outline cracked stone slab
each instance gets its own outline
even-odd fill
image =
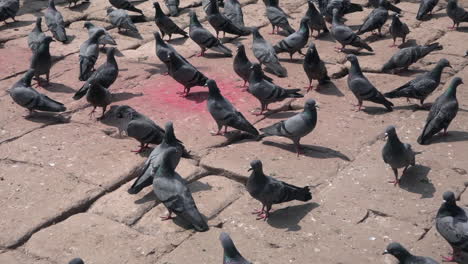
[[[15,251],[10,251],[0,254],[0,262],[2,263],[15,264],[52,264],[52,263],[46,260],[37,259],[33,257],[25,255],[17,250],[13,250]]]

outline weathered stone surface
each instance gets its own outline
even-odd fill
[[[42,260],[38,259],[25,255],[20,252],[16,250],[14,251],[10,251],[3,253],[0,254],[0,262],[2,263],[15,264],[51,264],[50,262],[46,260]]]

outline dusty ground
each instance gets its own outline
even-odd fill
[[[438,138],[428,147],[415,143],[428,113],[403,100],[395,100],[395,111],[388,113],[378,106],[366,102],[364,112],[351,112],[355,100],[346,85],[345,55],[333,51],[335,44],[329,35],[314,41],[334,80],[332,85],[307,94],[304,99],[292,102],[298,112],[306,98],[314,98],[320,105],[318,125],[314,131],[302,140],[307,149],[305,155],[297,158],[289,141],[281,138],[269,138],[261,142],[243,141],[228,145],[225,137],[212,137],[209,132],[216,128],[205,107],[206,87],[195,87],[190,98],[180,98],[175,94],[183,88],[169,77],[160,75],[166,68],[155,56],[152,33],[157,29],[153,22],[137,23],[141,34],[138,38],[118,34],[116,29],[110,29],[123,56],[117,58],[120,69],[119,78],[111,88],[114,98],[113,105],[128,104],[150,117],[162,126],[169,120],[174,121],[176,134],[199,159],[180,161],[177,171],[192,182],[191,187],[200,210],[208,218],[211,229],[205,233],[196,233],[172,221],[162,222],[159,218],[166,210],[156,200],[150,188],[133,197],[126,192],[148,152],[138,156],[129,151],[139,144],[130,138],[119,138],[113,117],[109,114],[101,123],[88,119],[89,105],[84,101],[73,101],[72,95],[82,85],[78,80],[78,47],[88,37],[82,25],[86,19],[110,28],[105,17],[106,1],[94,1],[69,10],[65,1],[58,1],[58,8],[70,24],[67,30],[72,39],[71,44],[52,43],[51,52],[58,62],[52,67],[51,86],[39,90],[66,104],[69,111],[62,116],[42,115],[28,119],[21,117],[26,111],[13,103],[6,91],[28,67],[30,55],[26,38],[37,16],[42,16],[47,1],[23,0],[17,23],[0,26],[0,208],[0,263],[62,264],[79,255],[89,264],[122,263],[221,263],[222,251],[218,238],[220,231],[229,232],[243,255],[255,263],[396,263],[393,257],[380,255],[390,241],[399,241],[414,253],[440,259],[440,254],[447,254],[450,248],[433,227],[435,214],[440,205],[443,191],[452,190],[461,195],[461,203],[468,206],[468,196],[466,192],[468,143],[468,85],[460,86],[458,94],[461,108],[446,138]],[[452,76],[460,76],[468,83],[468,59],[461,57],[467,49],[468,25],[463,23],[459,31],[448,31],[451,22],[445,13],[445,1],[441,0],[432,19],[424,22],[415,21],[418,3],[405,1],[397,6],[405,10],[403,19],[411,28],[407,45],[440,42],[445,47],[411,66],[409,71],[399,76],[377,73],[380,67],[398,48],[388,48],[392,41],[389,37],[378,39],[365,34],[376,54],[362,54],[359,59],[369,79],[382,91],[389,91],[432,67],[442,57],[448,58],[454,68],[444,70],[441,85],[426,102],[431,102],[442,93]],[[249,114],[259,104],[253,97],[239,88],[242,83],[232,71],[232,58],[222,58],[208,53],[208,58],[194,57],[199,50],[190,39],[174,39],[171,43],[206,75],[216,80],[223,93],[259,128],[293,115],[294,111],[282,112],[262,118]],[[309,203],[294,202],[275,206],[269,222],[256,221],[250,210],[259,206],[242,187],[251,159],[262,159],[267,174],[297,185],[313,186],[313,200]],[[381,161],[382,131],[389,124],[396,125],[400,138],[423,153],[417,156],[417,166],[410,168],[399,188],[387,183],[393,173]],[[290,78],[274,80],[285,87],[302,88],[308,84],[299,57],[291,63],[281,54]],[[266,26],[263,2],[243,1],[246,24],[253,26]],[[281,0],[281,5],[293,18],[292,23],[295,28],[306,9],[305,1]],[[347,24],[356,29],[370,10],[348,16]],[[232,50],[239,41],[245,44],[250,58],[251,37],[224,40]],[[151,1],[138,4],[151,21],[153,14]],[[188,17],[186,9],[175,21],[187,28]],[[283,37],[267,35],[268,25],[260,31],[272,43]],[[205,21],[201,7],[192,8]],[[190,6],[191,0],[184,0],[180,6]],[[101,54],[98,64],[106,57]]]

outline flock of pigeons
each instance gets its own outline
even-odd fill
[[[389,16],[389,10],[394,12],[389,30],[394,42],[400,37],[404,43],[409,30],[408,26],[400,20],[401,9],[385,0],[370,0],[368,5],[374,8],[356,32],[344,24],[346,14],[363,10],[361,6],[346,0],[318,0],[317,7],[311,1],[297,31],[288,22],[289,16],[280,8],[277,0],[264,0],[268,19],[271,23],[273,34],[281,29],[287,36],[274,45],[264,39],[257,28],[245,26],[241,6],[237,0],[203,0],[202,4],[209,23],[216,32],[216,37],[202,26],[195,12],[191,11],[189,33],[180,28],[170,17],[176,16],[180,13],[179,0],[164,0],[170,15],[164,13],[158,2],[154,2],[155,22],[160,31],[155,33],[156,55],[167,67],[169,76],[184,86],[183,96],[188,96],[193,86],[207,86],[209,91],[207,107],[218,127],[217,136],[231,127],[247,133],[259,139],[266,136],[281,136],[291,139],[299,156],[301,150],[299,141],[316,127],[318,104],[312,99],[306,100],[303,111],[285,120],[261,129],[262,134],[223,96],[215,80],[209,79],[163,39],[168,34],[169,41],[174,34],[190,37],[201,49],[200,56],[209,50],[232,57],[234,53],[218,39],[219,32],[242,36],[253,35],[252,52],[260,63],[253,63],[247,58],[244,45],[239,45],[233,61],[233,70],[243,80],[248,92],[258,99],[261,106],[259,116],[268,110],[268,105],[289,98],[299,98],[304,96],[299,89],[286,89],[279,86],[262,70],[262,65],[271,73],[279,77],[288,77],[287,69],[280,64],[277,54],[285,52],[292,58],[296,52],[304,56],[303,67],[309,82],[307,92],[313,89],[312,81],[317,80],[320,85],[330,82],[326,67],[313,43],[308,46],[306,53],[302,52],[314,30],[318,32],[316,38],[329,32],[340,45],[339,52],[349,46],[374,51],[359,35],[376,30],[381,36],[383,27]],[[190,154],[176,137],[172,122],[167,122],[164,130],[147,117],[126,105],[118,106],[115,113],[120,122],[119,134],[124,133],[140,142],[140,152],[151,144],[158,145],[150,154],[141,172],[128,192],[134,195],[151,184],[157,197],[167,208],[170,214],[163,219],[172,219],[172,212],[189,223],[198,231],[205,231],[209,229],[207,222],[200,213],[184,180],[175,170],[181,158],[191,158]],[[53,0],[49,0],[49,4],[44,13],[45,22],[53,37],[45,35],[41,28],[42,18],[38,17],[35,26],[28,37],[28,44],[33,53],[29,70],[9,90],[12,100],[29,111],[64,112],[67,108],[62,104],[37,91],[32,85],[32,79],[36,78],[38,86],[48,85],[52,63],[49,44],[55,40],[65,43],[69,41],[62,15],[56,8]],[[83,24],[90,36],[79,48],[79,80],[85,82],[73,97],[76,101],[83,97],[93,106],[92,115],[97,107],[103,107],[101,119],[112,99],[109,88],[117,79],[119,70],[115,55],[116,48],[107,48],[107,61],[96,69],[95,65],[99,55],[99,45],[117,45],[110,33],[88,21]],[[357,98],[359,112],[364,101],[370,101],[384,106],[388,111],[392,111],[393,103],[387,98],[411,98],[419,100],[422,108],[426,98],[439,86],[443,69],[451,66],[449,60],[441,59],[431,71],[419,76],[393,91],[383,94],[367,79],[361,70],[357,56],[350,54],[345,57],[351,64],[348,76],[348,87]],[[268,220],[272,205],[294,200],[309,201],[313,197],[308,187],[296,187],[264,174],[262,162],[254,159],[250,164],[251,174],[246,184],[246,189],[252,197],[261,202],[262,208],[255,212],[257,219]],[[450,191],[443,194],[444,201],[436,217],[436,229],[452,245],[454,255],[446,261],[456,261],[462,252],[468,253],[468,210],[456,205],[455,195]],[[442,131],[445,135],[451,122],[458,112],[457,87],[463,83],[461,78],[455,76],[447,89],[432,105],[423,131],[417,141],[421,144],[428,144],[432,136]],[[415,153],[409,144],[400,141],[393,126],[389,126],[384,133],[388,139],[382,150],[383,161],[391,166],[395,176],[394,185],[399,184],[398,169],[403,168],[403,175],[409,166],[415,165]],[[399,49],[382,68],[383,72],[403,70],[431,52],[444,48],[437,43]],[[109,22],[120,30],[139,32],[127,11],[144,14],[128,0],[108,0],[113,7],[106,9]],[[414,256],[398,243],[390,243],[384,253],[393,254],[403,264],[433,264],[438,262],[430,258]],[[224,263],[251,263],[240,255],[228,234],[222,233],[220,238],[224,251]],[[468,22],[468,12],[457,5],[457,0],[448,0],[447,14],[454,22],[452,29],[458,28],[460,22]],[[0,21],[13,20],[20,7],[19,0],[0,0]],[[428,18],[439,0],[422,0],[416,19]],[[81,259],[73,259],[70,264],[84,263]],[[69,6],[76,5],[79,0],[68,0]],[[331,22],[331,30],[327,28],[326,21]],[[220,12],[221,4],[225,9]]]

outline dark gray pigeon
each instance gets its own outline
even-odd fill
[[[244,26],[244,22],[242,9],[240,4],[238,0],[226,0],[224,4],[224,15],[236,25],[240,26]]]
[[[130,17],[126,11],[122,9],[117,9],[109,8],[105,11],[107,11],[107,15],[111,24],[117,27],[119,32],[121,31],[121,27],[127,31],[138,33],[138,29],[137,28],[132,21]]]
[[[302,48],[306,46],[309,38],[309,28],[307,24],[308,18],[303,18],[300,23],[300,26],[298,30],[280,41],[273,47],[276,54],[280,53],[285,52],[289,53],[291,62],[292,60],[292,56],[297,52],[302,55],[306,55],[302,52]]]
[[[447,130],[452,120],[456,117],[459,107],[458,101],[456,95],[457,87],[463,83],[462,79],[458,77],[452,78],[452,80],[448,88],[442,95],[438,97],[432,105],[423,130],[421,134],[417,139],[418,143],[423,145],[428,144],[429,139],[436,134],[442,130],[444,130],[443,135],[448,135]]]
[[[90,77],[94,70],[94,66],[98,58],[99,54],[99,38],[105,34],[105,30],[97,30],[92,36],[81,45],[80,44],[79,57],[80,68],[79,71],[79,81],[86,81]]]
[[[253,29],[253,39],[252,50],[254,55],[260,63],[266,66],[271,72],[279,77],[287,77],[287,70],[281,65],[278,57],[272,45],[267,41],[263,37],[259,32],[258,29]]]
[[[379,35],[381,36],[381,30],[383,26],[386,22],[388,18],[388,11],[391,7],[390,8],[390,3],[386,0],[379,0],[379,7],[373,10],[367,17],[363,23],[358,30],[357,34],[359,35],[372,31],[377,30]]]
[[[228,233],[222,232],[219,238],[224,251],[223,262],[223,264],[252,264],[252,263],[244,258],[238,251]]]
[[[140,13],[142,16],[143,14],[142,10],[135,7],[132,3],[127,0],[109,0],[109,3],[116,8],[130,11]]]
[[[334,48],[340,51],[343,51],[346,45],[350,45],[359,48],[363,48],[370,51],[374,50],[367,44],[354,32],[347,26],[341,22],[338,13],[338,9],[333,9],[333,18],[331,30],[332,36],[343,46],[340,48]]]
[[[180,1],[178,0],[164,0],[164,2],[166,6],[169,11],[170,16],[175,17],[179,15],[179,7]]]
[[[459,260],[460,253],[468,251],[468,236],[466,235],[468,232],[468,209],[465,207],[459,207],[456,202],[455,193],[448,191],[443,194],[443,199],[444,201],[438,211],[436,218],[436,228],[439,234],[449,243],[453,250],[452,257],[443,257],[444,262],[451,262],[464,263]]]
[[[168,67],[169,61],[170,63],[169,56],[169,52],[171,52],[180,59],[184,61],[189,64],[190,64],[187,60],[174,49],[170,44],[165,42],[162,38],[160,33],[155,31],[154,35],[155,41],[155,49],[157,57]]]
[[[406,37],[409,33],[410,32],[409,28],[407,24],[402,22],[399,18],[401,16],[396,13],[392,15],[392,22],[389,28],[389,31],[393,39],[393,45],[389,46],[391,47],[395,47],[396,45],[395,43],[397,38],[402,38],[402,43],[405,43]]]
[[[250,75],[252,71],[252,64],[247,57],[245,51],[245,46],[242,44],[240,44],[237,49],[237,53],[235,57],[234,58],[233,64],[233,68],[237,75],[243,79],[244,81],[243,87],[245,87],[250,77]],[[269,82],[273,82],[273,80],[269,77],[265,75],[262,70],[263,78]]]
[[[44,15],[45,21],[48,28],[51,32],[54,38],[59,41],[63,43],[64,43],[68,40],[65,29],[65,24],[61,13],[56,9],[54,0],[49,0],[48,8],[45,10]]]
[[[348,75],[347,82],[349,88],[358,100],[358,111],[360,111],[363,103],[363,101],[370,101],[375,103],[384,105],[388,111],[392,111],[393,103],[387,100],[374,86],[364,75],[361,70],[357,57],[353,54],[349,54],[346,58],[351,64]]]
[[[181,94],[185,97],[189,95],[190,89],[195,86],[204,86],[208,78],[195,67],[189,63],[181,59],[181,58],[171,51],[169,51],[167,60],[168,74],[176,81],[184,86],[184,90]]]
[[[428,45],[420,45],[404,48],[399,50],[383,65],[382,72],[385,72],[401,68],[406,69],[412,64],[424,57],[434,50],[442,50],[443,46],[436,42]]]
[[[255,115],[261,115],[265,110],[269,110],[267,106],[271,103],[278,102],[282,101],[287,98],[300,98],[305,97],[299,93],[300,89],[285,89],[273,83],[266,80],[259,64],[255,63],[252,65],[251,74],[249,79],[249,83],[248,92],[250,93],[260,101],[261,105],[260,113]]]
[[[39,16],[36,20],[35,26],[28,36],[28,45],[31,50],[34,53],[36,51],[40,44],[46,36],[43,32],[41,26],[42,18],[40,17]]]
[[[31,86],[31,82],[34,75],[35,74],[33,69],[29,69],[23,76],[20,80],[15,83],[9,90],[10,95],[15,103],[29,110],[29,114],[33,114],[35,110],[50,112],[62,112],[66,111],[66,107],[61,103],[54,100],[45,95],[38,92]]]
[[[83,260],[80,258],[76,258],[72,259],[69,263],[70,264],[85,264]]]
[[[265,134],[262,136],[276,136],[285,137],[291,139],[293,142],[298,156],[302,153],[300,143],[301,138],[307,135],[312,132],[316,125],[317,121],[317,107],[315,100],[309,98],[305,103],[303,112],[297,114],[287,119],[274,124],[265,128],[259,130]]]
[[[108,89],[107,89],[99,83],[98,79],[91,79],[89,83],[88,90],[86,96],[87,102],[91,104],[93,106],[93,110],[92,110],[89,115],[91,119],[94,115],[95,111],[97,107],[101,107],[103,108],[101,117],[97,118],[97,120],[104,118],[104,115],[108,105],[110,104],[112,100],[112,96]]]
[[[9,18],[16,22],[15,17],[19,9],[20,5],[19,0],[1,0],[0,3],[0,21],[7,23],[6,20]]]
[[[275,34],[275,27],[276,29],[276,33],[278,33],[278,29],[280,28],[282,29],[289,35],[295,32],[295,31],[291,26],[288,21],[288,17],[291,17],[285,13],[279,6],[279,1],[277,0],[264,0],[264,2],[266,6],[266,11],[267,17],[270,22],[272,26],[272,34]]]
[[[325,4],[326,2],[325,12],[322,13],[329,23],[332,20],[333,16],[333,9],[337,9],[338,18],[341,19],[344,15],[356,12],[364,11],[361,5],[353,3],[352,4],[350,0],[322,0]]]
[[[423,106],[424,100],[437,88],[440,83],[441,76],[442,72],[445,67],[452,67],[447,59],[444,58],[439,60],[435,67],[430,71],[423,74],[408,82],[396,89],[392,91],[385,93],[384,96],[388,98],[395,98],[406,97],[407,99],[412,98],[420,100],[421,106]]]
[[[394,183],[395,186],[400,183],[398,176],[398,169],[403,168],[402,176],[404,175],[407,169],[410,165],[415,167],[415,153],[412,149],[410,144],[402,143],[399,139],[394,126],[389,126],[386,128],[385,135],[387,141],[382,150],[382,155],[384,162],[388,164],[392,169],[394,173],[395,179],[394,181],[390,181],[390,183]]]
[[[51,36],[46,36],[39,45],[36,51],[34,51],[31,61],[30,68],[34,70],[35,77],[38,83],[41,84],[40,79],[40,75],[46,75],[46,83],[48,86],[49,82],[50,70],[52,66],[52,59],[50,53],[50,42],[54,42]]]
[[[448,0],[447,6],[446,9],[447,15],[451,18],[453,22],[453,27],[452,25],[451,29],[455,29],[455,26],[458,31],[459,24],[463,22],[468,22],[468,12],[462,7],[458,6],[457,2],[459,2],[456,0]]]
[[[117,44],[114,39],[105,29],[105,28],[97,26],[92,23],[88,21],[87,20],[84,24],[84,28],[87,28],[88,32],[88,37],[90,38],[95,33],[99,30],[104,30],[105,33],[98,39],[99,44],[103,45],[103,47],[106,45],[117,45]]]
[[[153,190],[158,200],[162,202],[169,212],[168,216],[161,218],[164,220],[172,219],[172,213],[174,213],[185,221],[189,223],[194,227],[196,231],[203,232],[209,229],[207,222],[199,212],[191,193],[184,179],[175,171],[175,167],[172,161],[172,155],[179,155],[176,148],[171,147],[162,154],[160,167],[157,171],[153,180]]]
[[[173,34],[177,34],[181,35],[185,38],[187,38],[188,34],[172,21],[172,19],[165,15],[161,8],[159,3],[154,1],[153,6],[155,10],[155,22],[158,27],[159,28],[163,38],[166,34],[169,36],[169,40],[171,39],[172,35]]]
[[[330,81],[325,64],[320,58],[318,52],[314,43],[311,43],[306,53],[303,63],[303,69],[307,76],[309,81],[309,85],[307,89],[307,93],[308,92],[313,89],[312,80],[318,80],[319,84],[320,85],[324,84]]]
[[[396,242],[393,242],[388,245],[386,250],[382,253],[385,254],[390,254],[397,258],[400,264],[440,264],[434,260],[433,259],[428,257],[418,256],[413,255],[409,252],[400,244]]]
[[[209,90],[209,94],[207,102],[207,108],[210,113],[217,124],[218,130],[215,135],[222,135],[221,131],[223,126],[225,127],[224,133],[227,133],[227,128],[230,127],[243,131],[256,136],[259,135],[258,131],[225,97],[223,97],[215,81],[211,79],[209,79],[206,84]]]
[[[328,33],[329,31],[326,25],[325,21],[323,17],[316,8],[312,1],[308,0],[308,9],[305,14],[304,18],[306,18],[309,20],[307,21],[310,31],[310,36],[314,35],[313,34],[313,31],[316,30],[318,31],[317,37],[321,34],[321,30],[324,33]]]
[[[262,209],[254,212],[258,215],[257,220],[262,219],[266,221],[269,217],[271,208],[273,204],[278,204],[295,200],[306,202],[313,198],[308,186],[302,188],[280,181],[270,176],[265,175],[263,171],[263,166],[261,160],[253,160],[250,164],[251,168],[248,170],[252,172],[247,181],[246,188],[251,196],[262,203]]]
[[[429,14],[432,15],[432,11],[436,5],[437,5],[439,0],[421,0],[419,8],[417,14],[416,19],[419,20],[423,20],[424,17]]]
[[[119,133],[122,134],[122,131],[125,131],[127,136],[136,139],[140,144],[140,149],[131,152],[141,153],[144,149],[148,148],[149,144],[159,144],[162,142],[164,135],[164,130],[160,127],[153,121],[149,118],[133,109],[127,105],[120,105],[115,111],[116,115],[120,122],[119,127]]]
[[[219,32],[223,32],[223,37],[227,33],[240,36],[246,36],[251,34],[251,29],[240,25],[236,24],[227,17],[220,13],[216,0],[210,0],[210,4],[206,11],[208,21],[213,28],[215,29],[217,38],[219,36]]]
[[[220,40],[218,39],[200,24],[200,23],[195,12],[191,11],[190,16],[190,22],[189,33],[190,37],[201,49],[199,56],[204,56],[206,49],[210,49],[219,53],[221,53],[229,57],[232,57],[232,51],[220,42]]]

